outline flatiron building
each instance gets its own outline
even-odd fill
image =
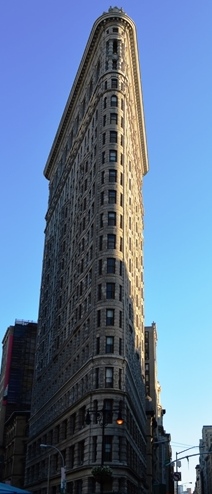
[[[121,9],[112,7],[97,19],[93,26],[44,169],[44,174],[49,183],[49,198],[47,211],[38,325],[36,364],[28,445],[25,487],[32,492],[55,494],[60,490],[60,470],[62,457],[66,468],[66,491],[75,494],[100,492],[145,493],[146,451],[146,431],[144,365],[143,231],[142,179],[148,170],[148,164],[140,74],[135,23]],[[101,481],[94,475],[96,466],[109,467],[111,475]],[[116,420],[120,414],[125,422],[118,426]]]

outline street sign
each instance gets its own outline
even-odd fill
[[[181,472],[174,472],[173,475],[173,480],[176,481],[181,481]]]

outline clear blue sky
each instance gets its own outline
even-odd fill
[[[158,338],[158,375],[162,388],[162,404],[167,411],[164,422],[166,430],[172,434],[174,457],[176,452],[198,443],[203,425],[212,424],[212,400],[210,383],[212,370],[211,286],[212,274],[211,262],[212,246],[211,222],[212,204],[212,153],[211,149],[212,113],[212,73],[211,58],[212,36],[212,0],[179,0],[175,2],[168,0],[123,0],[121,5],[137,24],[148,145],[150,170],[144,181],[145,221],[145,301],[146,325],[157,322]],[[45,221],[44,217],[47,208],[48,184],[43,175],[43,168],[93,23],[110,5],[106,0],[95,0],[75,2],[68,0],[20,0],[1,2],[0,32],[1,70],[0,89],[1,127],[1,183],[0,206],[1,236],[0,253],[1,275],[1,338],[9,325],[14,323],[15,319],[37,320]],[[183,461],[183,482],[194,480],[194,465],[199,461],[197,456],[188,467]]]

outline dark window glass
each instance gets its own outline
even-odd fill
[[[105,370],[105,387],[110,388],[114,387],[113,386],[113,368],[111,367],[107,367]]]
[[[106,353],[113,353],[114,351],[114,337],[112,336],[107,336],[106,339]]]
[[[109,299],[115,299],[115,283],[111,283],[109,282],[107,283],[106,284],[106,298]]]
[[[113,169],[110,169],[109,172],[109,182],[115,183],[116,181],[117,183],[117,170]]]
[[[112,123],[117,124],[118,120],[118,116],[117,113],[111,113],[110,116],[110,121],[111,125]]]
[[[108,193],[108,203],[111,204],[116,204],[116,190],[109,190]]]
[[[112,460],[112,441],[113,437],[111,436],[105,436],[104,441],[104,447],[103,456],[104,462],[111,462]]]
[[[103,216],[104,216],[102,212],[100,215],[100,228],[104,227],[103,226]]]
[[[108,226],[116,226],[116,213],[114,212],[108,212]]]
[[[117,132],[115,131],[110,131],[110,143],[117,143]]]
[[[98,336],[96,339],[96,354],[99,354],[100,350],[100,339]]]
[[[107,248],[110,249],[115,249],[116,247],[116,235],[114,234],[108,234],[107,237]]]
[[[115,273],[115,265],[116,261],[115,258],[107,258],[107,273]]]
[[[122,301],[122,285],[119,285],[119,301]]]
[[[106,325],[109,326],[109,325],[114,326],[115,312],[115,310],[113,309],[106,309]]]
[[[118,99],[116,95],[112,95],[111,98],[111,106],[116,107],[118,106]]]
[[[111,83],[111,88],[115,88],[114,89],[118,87],[118,80],[116,78],[112,78]]]
[[[118,43],[117,40],[114,40],[113,43],[113,54],[117,54]]]
[[[100,327],[101,323],[101,310],[98,310],[97,313],[97,327]]]

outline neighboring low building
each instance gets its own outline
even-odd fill
[[[0,381],[0,464],[0,479],[9,483],[13,478],[13,485],[22,487],[24,484],[24,462],[26,437],[31,403],[31,398],[34,370],[35,346],[37,331],[37,324],[29,321],[20,321],[16,320],[14,326],[9,326],[4,336],[2,343],[2,355]]]

